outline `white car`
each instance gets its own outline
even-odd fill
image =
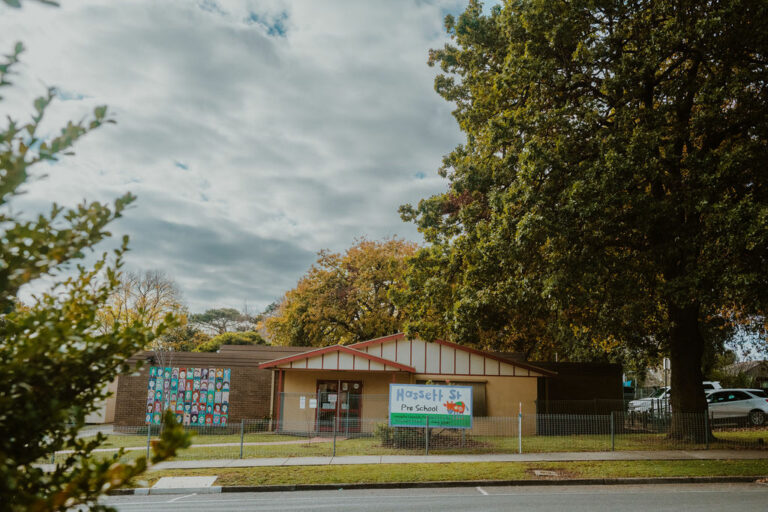
[[[633,400],[628,403],[628,412],[655,412],[668,409],[668,402],[670,394],[670,387],[661,387],[651,395],[649,397]]]
[[[768,417],[768,395],[765,391],[756,389],[720,389],[709,392],[707,396],[710,417],[713,422],[720,421],[744,421],[751,426],[762,426]]]
[[[670,387],[666,386],[659,389],[651,395],[645,398],[633,400],[628,403],[628,412],[670,412],[669,400],[671,391]],[[721,384],[717,381],[704,381],[703,385],[705,392],[721,389]]]

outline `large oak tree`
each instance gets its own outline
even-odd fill
[[[628,350],[656,349],[671,355],[675,434],[681,434],[683,414],[705,412],[701,366],[706,334],[729,328],[736,320],[761,320],[768,295],[768,3],[752,1],[516,0],[486,12],[474,1],[458,19],[445,18],[452,43],[431,53],[430,60],[444,71],[436,80],[436,92],[456,105],[454,114],[467,139],[445,158],[441,173],[451,181],[447,192],[402,208],[403,218],[417,222],[430,245],[417,256],[410,274],[411,299],[421,304],[410,329],[434,333],[440,320],[460,340],[483,338],[490,344],[505,344],[519,337]]]

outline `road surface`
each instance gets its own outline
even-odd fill
[[[166,511],[182,512],[255,511],[356,511],[373,512],[394,511],[434,512],[502,511],[627,512],[631,511],[674,512],[720,512],[724,511],[755,512],[768,512],[768,484],[697,484],[685,485],[657,484],[653,485],[486,487],[474,488],[346,490],[255,493],[234,493],[195,495],[117,496],[108,498],[103,501],[123,512]]]

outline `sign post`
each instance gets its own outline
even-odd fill
[[[463,429],[472,428],[472,386],[436,385],[419,385],[391,383],[389,399],[389,425],[395,427],[429,427]]]

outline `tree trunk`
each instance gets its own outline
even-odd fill
[[[701,368],[704,345],[704,340],[699,327],[699,308],[698,303],[681,308],[675,305],[670,305],[669,312],[672,323],[670,335],[671,385],[671,399],[672,422],[670,436],[674,438],[692,442],[704,443],[710,432],[705,432],[704,416],[708,410],[703,387],[703,376]]]

